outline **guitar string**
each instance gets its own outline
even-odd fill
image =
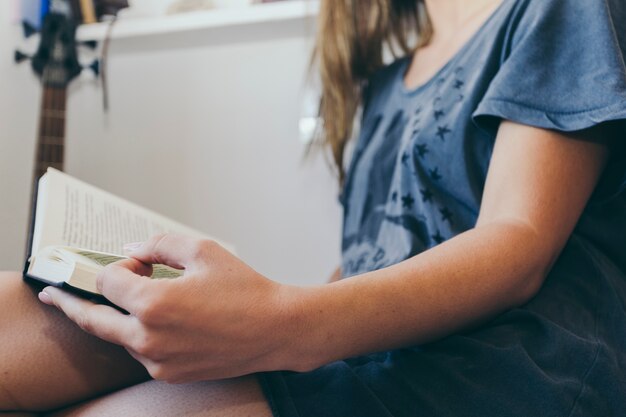
[[[59,119],[57,119],[53,113],[51,119],[53,121],[54,129],[54,134],[55,138],[54,145],[50,149],[50,159],[53,163],[57,163],[57,148],[61,133],[59,123]],[[59,96],[59,89],[55,87],[53,88],[54,96],[54,101],[53,108],[55,112],[60,109],[60,102],[61,98]]]
[[[43,114],[40,123],[39,141],[38,145],[39,147],[38,152],[37,165],[35,172],[35,176],[39,177],[43,167],[46,155],[45,154],[45,147],[43,141],[44,135],[48,132],[49,128],[49,124],[48,119],[45,114]],[[49,68],[46,66],[43,73],[43,85],[44,89],[43,92],[44,112],[49,106],[49,93],[48,89],[50,80],[49,73]]]
[[[64,134],[64,119],[62,114],[64,107],[64,90],[55,86],[50,86],[47,88],[48,98],[48,102],[46,110],[46,133],[49,137],[44,147],[45,152],[44,159],[47,164],[54,164],[57,169],[62,167],[58,165],[63,163],[62,147],[60,142]]]
[[[65,127],[66,127],[65,120],[65,116],[67,93],[67,87],[64,85],[63,87],[58,89],[58,92],[60,104],[58,108],[57,107],[58,115],[57,121],[58,127],[58,140],[56,148],[57,158],[57,163],[62,164],[64,163],[64,154],[63,156],[64,149]]]
[[[54,113],[49,116],[53,125],[54,139],[54,143],[49,149],[50,161],[55,164],[60,163],[58,152],[59,143],[63,132],[62,131],[61,121],[57,113],[61,109],[62,103],[61,89],[56,87],[52,87],[53,95],[53,103],[52,108]]]
[[[59,89],[60,102],[58,118],[57,120],[59,132],[59,140],[57,144],[56,150],[57,154],[57,162],[63,165],[64,161],[64,157],[63,152],[64,152],[65,124],[65,114],[67,94],[66,86],[62,87],[64,88]]]

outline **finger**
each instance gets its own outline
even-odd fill
[[[49,301],[66,315],[69,319],[77,324],[80,328],[89,333],[106,341],[120,345],[126,345],[131,339],[134,333],[135,321],[130,317],[109,306],[97,304],[91,302],[72,295],[55,287],[46,287],[42,292],[41,298],[48,304]]]
[[[128,255],[145,263],[150,264],[164,264],[179,269],[188,269],[192,267],[200,261],[199,257],[203,254],[203,248],[207,247],[208,241],[201,240],[178,235],[168,234],[154,236],[142,244],[137,248],[129,252]]]
[[[125,348],[131,357],[144,366],[150,375],[154,377],[154,370],[158,367],[158,363],[140,354],[134,350],[128,347]]]
[[[140,261],[134,258],[128,258],[130,259],[125,259],[115,262],[114,265],[122,267],[132,272],[137,275],[145,277],[151,277],[153,273],[153,269],[151,264],[147,264]]]
[[[129,355],[138,362],[142,364],[146,369],[154,363],[149,359],[141,355],[129,347],[127,347],[125,348]]]
[[[110,265],[103,269],[97,276],[96,280],[97,288],[103,296],[114,304],[124,309],[132,314],[137,312],[137,307],[148,294],[150,290],[149,287],[152,282],[150,278],[152,268],[135,259],[127,259]]]

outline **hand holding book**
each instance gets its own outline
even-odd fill
[[[154,378],[174,382],[184,382],[227,378],[274,368],[283,358],[295,329],[290,329],[287,325],[289,316],[282,304],[282,286],[262,276],[214,241],[167,234],[152,238],[130,254],[131,258],[111,264],[96,276],[97,288],[106,298],[129,313],[125,314],[111,306],[96,304],[54,287],[46,287],[40,295],[41,301],[57,307],[86,331],[107,341],[121,345],[143,364]],[[153,280],[151,264],[163,264],[185,271],[178,279]]]
[[[296,329],[284,296],[283,286],[269,280],[250,268],[214,239],[158,214],[57,171],[50,169],[39,182],[30,247],[24,270],[25,279],[50,285],[39,296],[44,303],[56,306],[84,330],[110,342],[123,346],[157,379],[179,382],[227,378],[264,370],[299,368],[301,360],[293,346]],[[146,241],[131,253],[124,253],[124,243]],[[100,295],[113,305],[93,303],[94,294],[99,302]],[[82,298],[64,290],[87,296]]]

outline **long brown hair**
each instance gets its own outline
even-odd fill
[[[319,140],[330,147],[340,182],[343,183],[344,173],[344,153],[347,142],[352,137],[354,119],[360,104],[361,93],[364,83],[373,73],[384,65],[383,54],[385,47],[389,47],[394,56],[398,56],[398,51],[403,54],[409,54],[416,45],[412,40],[419,40],[420,45],[426,42],[430,32],[428,22],[423,12],[423,0],[322,0],[319,19],[319,28],[316,46],[315,58],[319,66],[322,85],[322,92],[319,113],[322,122],[319,133]]]

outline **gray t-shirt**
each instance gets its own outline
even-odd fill
[[[432,79],[414,90],[408,90],[402,82],[411,58],[401,59],[378,73],[370,82],[364,97],[365,105],[360,136],[352,159],[342,200],[345,210],[343,237],[343,276],[349,276],[389,266],[421,252],[475,226],[499,120],[506,119],[528,125],[562,131],[576,131],[608,121],[626,119],[626,77],[622,49],[626,44],[626,28],[623,1],[505,1],[479,31]],[[605,236],[597,236],[599,228],[610,227],[626,235],[626,222],[622,219],[616,222],[607,214],[624,207],[624,194],[615,197],[623,184],[625,131],[616,124],[614,137],[597,139],[612,143],[613,160],[580,224],[592,224],[576,231],[596,241],[602,241],[626,259],[626,242],[622,236],[613,242],[605,242]],[[608,201],[600,207],[594,202]]]

